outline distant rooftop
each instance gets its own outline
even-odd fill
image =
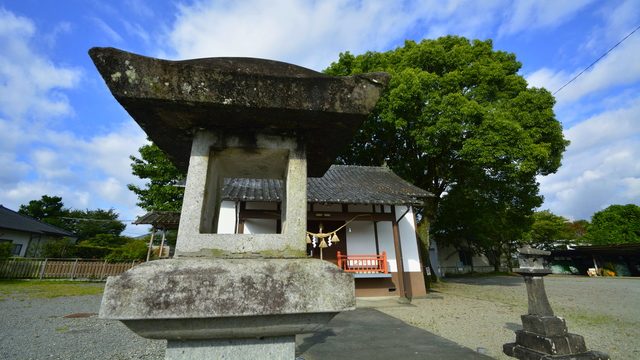
[[[46,235],[62,236],[75,237],[75,235],[71,232],[35,219],[33,218],[19,213],[0,205],[0,228],[8,229]]]

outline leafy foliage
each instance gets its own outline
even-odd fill
[[[31,200],[28,204],[20,206],[18,212],[21,214],[26,215],[49,224],[59,227],[66,230],[68,225],[63,218],[68,215],[69,210],[65,208],[61,197],[53,196],[43,195],[40,200]]]
[[[128,239],[127,237],[123,237],[111,234],[98,234],[93,237],[82,241],[81,240],[80,244],[84,245],[106,247],[112,247],[121,246],[127,243]]]
[[[69,238],[62,238],[60,239],[52,240],[48,241],[44,244],[41,256],[48,258],[68,258],[76,256],[76,249],[74,241]]]
[[[601,211],[595,213],[592,217],[591,223],[584,239],[592,244],[599,245],[617,244],[640,243],[640,207],[631,203],[626,205],[612,205]]]
[[[101,209],[92,210],[88,209],[84,210],[69,209],[63,206],[62,197],[43,195],[40,200],[32,200],[26,205],[21,205],[18,212],[44,222],[69,231],[75,234],[80,241],[93,237],[99,234],[110,234],[118,237],[125,228],[125,224],[118,220],[118,215],[114,209],[105,210]]]
[[[101,209],[91,210],[87,209],[85,210],[70,210],[67,215],[68,228],[78,237],[78,240],[82,240],[94,237],[100,234],[105,234],[112,235],[116,237],[120,235],[127,225],[118,220],[117,221],[118,215],[114,209],[105,210]]]
[[[12,243],[8,242],[0,242],[0,259],[4,259],[9,258],[12,256],[12,247],[13,247]]]
[[[148,247],[145,241],[135,240],[131,240],[121,247],[113,251],[105,257],[106,260],[111,262],[122,261],[126,261],[143,260],[146,258]]]
[[[527,242],[536,247],[542,249],[552,249],[557,242],[567,240],[571,240],[575,235],[570,226],[571,224],[566,218],[554,214],[548,210],[535,212],[533,216],[533,223],[530,231],[526,234],[525,238]]]
[[[139,150],[141,157],[140,159],[133,156],[129,157],[132,161],[132,173],[140,178],[149,180],[143,188],[129,183],[128,188],[138,196],[138,201],[137,205],[148,211],[152,210],[167,211],[180,211],[181,208],[184,189],[175,186],[176,183],[185,179],[185,174],[179,171],[171,162],[167,157],[165,153],[154,144],[143,145]]]
[[[325,71],[332,75],[349,75],[367,72],[384,71],[392,75],[389,87],[368,119],[360,129],[351,145],[338,157],[340,163],[366,165],[387,165],[400,176],[436,196],[427,201],[422,215],[434,223],[433,234],[456,245],[471,241],[477,250],[498,256],[504,246],[520,238],[530,225],[533,209],[542,203],[535,177],[555,172],[560,165],[561,157],[568,143],[563,137],[562,129],[553,112],[554,98],[546,89],[527,88],[526,80],[518,73],[521,66],[514,54],[494,50],[491,41],[469,40],[461,37],[447,36],[435,40],[407,41],[404,46],[384,53],[370,52],[357,56],[345,52]]]

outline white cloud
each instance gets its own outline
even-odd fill
[[[500,27],[498,32],[501,36],[513,34],[526,31],[536,30],[542,28],[552,28],[560,25],[576,15],[576,14],[594,0],[579,0],[568,1],[546,0],[519,0],[512,3],[509,10],[504,13],[510,14],[506,20]]]
[[[112,42],[120,43],[124,40],[123,39],[120,34],[116,31],[108,24],[103,20],[97,17],[91,17],[90,19]]]
[[[337,59],[338,53],[347,50],[358,53],[370,50],[387,50],[390,46],[401,43],[412,29],[427,35],[433,25],[445,31],[454,25],[468,30],[477,29],[491,19],[491,15],[476,17],[463,15],[485,14],[475,2],[450,2],[445,4],[435,1],[410,2],[366,1],[359,2],[339,0],[308,2],[288,0],[228,2],[201,1],[186,5],[180,5],[176,20],[167,36],[170,48],[166,52],[178,58],[190,58],[220,56],[240,56],[261,57],[291,62],[319,70],[324,68]],[[451,15],[461,13],[466,21],[451,21]],[[499,2],[484,3],[484,8],[498,9]],[[479,21],[467,21],[478,17]]]
[[[589,219],[594,212],[613,204],[640,203],[640,120],[640,97],[636,97],[635,101],[627,107],[607,111],[596,115],[566,130],[564,135],[573,142],[568,148],[563,160],[563,165],[556,174],[539,178],[541,185],[541,192],[545,197],[544,208],[549,208],[554,212],[574,219],[579,218]]]
[[[0,48],[4,50],[0,51],[0,111],[12,120],[28,115],[43,117],[67,115],[73,112],[67,97],[59,90],[73,88],[79,83],[81,76],[81,71],[74,68],[56,66],[30,47],[30,43],[35,34],[35,27],[29,19],[17,16],[10,12],[0,8]]]
[[[640,81],[640,64],[637,60],[637,56],[640,52],[640,35],[631,37],[608,55],[555,95],[559,106],[565,106],[588,96],[619,86],[626,86]],[[555,71],[548,68],[543,68],[526,76],[530,86],[537,87],[543,87],[554,92],[584,69],[579,67],[570,73],[563,70]]]
[[[115,208],[123,218],[130,219],[142,211],[135,206],[136,198],[125,186],[129,183],[140,184],[141,180],[131,175],[129,155],[139,155],[137,149],[147,141],[145,135],[135,123],[129,119],[99,133],[82,137],[69,130],[57,130],[50,127],[53,117],[68,116],[74,113],[72,106],[64,90],[75,88],[80,82],[81,72],[77,69],[56,65],[50,59],[36,51],[31,41],[40,34],[30,19],[19,17],[10,12],[0,8],[0,77],[0,170],[0,204],[15,209],[33,199],[38,199],[44,194],[61,196],[66,206],[74,208]],[[137,233],[145,231],[141,227]]]

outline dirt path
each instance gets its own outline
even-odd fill
[[[415,299],[412,303],[416,307],[386,307],[378,309],[410,324],[424,329],[473,349],[484,348],[488,355],[501,359],[511,359],[502,354],[502,344],[515,341],[514,330],[521,328],[520,315],[526,313],[527,308],[525,287],[520,277],[454,278],[437,285],[427,299]],[[583,335],[589,348],[608,352],[613,359],[640,359],[640,279],[565,277],[550,276],[545,279],[548,296],[556,315],[564,317],[567,321],[569,331]]]

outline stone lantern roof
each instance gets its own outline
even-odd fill
[[[217,131],[251,140],[258,134],[289,135],[300,137],[306,147],[308,176],[321,177],[338,154],[352,139],[354,133],[374,107],[390,77],[385,73],[375,73],[344,77],[333,77],[303,67],[276,61],[251,58],[210,58],[181,61],[169,61],[142,56],[112,48],[92,48],[89,53],[113,95],[150,137],[169,157],[178,168],[186,171],[194,132],[200,129]]]

